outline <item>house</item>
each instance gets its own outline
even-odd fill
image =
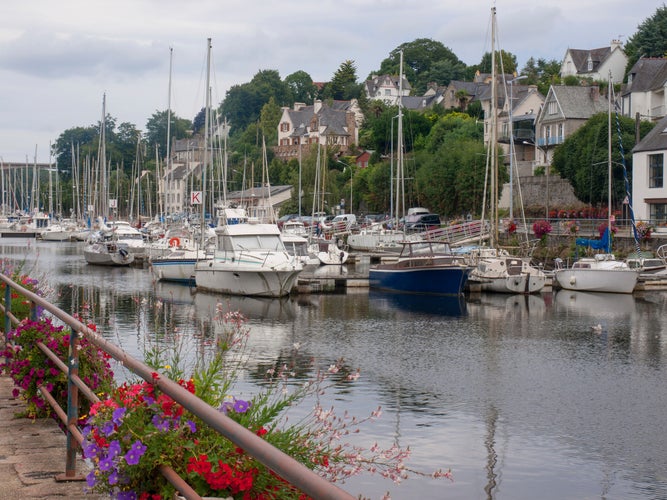
[[[632,189],[632,206],[636,220],[646,220],[655,226],[667,226],[667,184],[665,180],[665,159],[667,155],[667,117],[663,117],[656,125],[632,150],[633,158]]]
[[[401,82],[397,75],[372,75],[370,79],[365,82],[365,88],[366,94],[369,100],[380,100],[389,105],[397,105],[399,96],[410,96],[411,87],[407,79],[404,75]]]
[[[247,189],[228,193],[226,198],[229,205],[244,207],[248,215],[263,221],[271,220],[275,219],[274,214],[279,212],[280,206],[292,198],[291,197],[293,186],[289,185],[282,185],[278,186],[260,186]]]
[[[447,86],[442,89],[429,87],[425,95],[434,94],[439,93],[444,109],[458,109],[465,110],[470,102],[475,99],[479,90],[480,83],[476,81],[471,82],[465,81],[451,80]]]
[[[357,168],[364,168],[368,167],[369,162],[373,152],[371,151],[364,151],[355,157],[355,164]]]
[[[598,86],[577,86],[551,85],[542,107],[537,116],[535,126],[536,139],[535,144],[537,161],[542,165],[550,165],[553,154],[552,148],[563,143],[565,139],[586,123],[589,118],[595,114],[608,111],[608,99],[600,94]]]
[[[622,114],[633,118],[639,115],[641,119],[659,120],[667,114],[667,58],[640,58],[633,66],[628,75],[627,84],[621,95],[621,110]]]
[[[623,50],[620,40],[612,40],[611,46],[593,49],[568,49],[562,61],[560,73],[561,78],[572,76],[589,79],[593,81],[608,81],[610,72],[613,83],[620,83],[624,81],[625,73],[625,69],[628,62],[628,58]]]
[[[357,100],[347,101],[334,101],[328,104],[317,99],[311,107],[302,103],[295,103],[292,110],[288,107],[282,107],[282,114],[278,127],[278,144],[274,149],[276,156],[286,161],[293,158],[298,158],[300,154],[304,154],[311,145],[320,145],[338,148],[340,154],[346,155],[358,141],[359,128],[363,122],[363,116]]]

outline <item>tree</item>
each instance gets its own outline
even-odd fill
[[[509,52],[500,50],[502,51],[496,51],[496,62],[498,70],[498,74],[513,74],[517,72],[517,59],[515,55]],[[492,55],[490,52],[486,52],[483,56],[481,61],[477,68],[482,73],[492,73]]]
[[[285,77],[284,83],[286,84],[290,92],[289,104],[291,105],[295,102],[300,102],[308,104],[312,104],[317,96],[318,90],[311,77],[307,72],[301,70],[293,73]]]
[[[193,123],[189,120],[181,118],[165,110],[163,111],[155,111],[146,124],[146,132],[145,137],[147,144],[147,148],[150,152],[150,156],[154,156],[155,148],[157,144],[161,159],[167,156],[167,116],[171,115],[171,124],[169,132],[172,139],[182,139],[188,136]]]
[[[348,100],[357,98],[361,95],[362,85],[357,83],[356,67],[354,61],[350,60],[345,60],[340,66],[333,76],[331,81],[327,87],[327,94],[325,97],[337,100]]]
[[[262,133],[266,140],[267,147],[273,145],[277,144],[277,130],[280,120],[282,114],[281,109],[277,104],[273,95],[269,100],[269,102],[263,106],[260,115],[260,125]]]
[[[663,57],[667,56],[667,8],[664,3],[662,7],[658,7],[654,15],[640,24],[636,33],[630,37],[625,45],[624,50],[629,59],[626,74],[641,57]]]
[[[423,95],[427,88],[428,83],[434,82],[440,85],[447,85],[451,79],[463,78],[466,66],[452,51],[440,42],[430,39],[423,38],[402,44],[393,50],[388,57],[381,62],[379,74],[399,75],[400,55],[402,50],[404,64],[403,68],[405,77],[411,82],[413,95]]]
[[[542,58],[536,61],[531,56],[526,63],[520,74],[528,77],[524,84],[537,85],[540,93],[546,95],[551,85],[556,85],[560,83],[560,73],[561,63],[554,59],[548,61]]]
[[[226,96],[220,107],[220,114],[227,117],[234,125],[235,133],[240,133],[250,124],[259,120],[262,107],[273,97],[278,106],[287,105],[290,92],[288,86],[280,78],[278,71],[274,70],[262,70],[257,73],[250,82],[233,86],[227,91]]]
[[[570,182],[578,199],[593,205],[602,204],[606,206],[608,195],[608,113],[600,113],[593,116],[582,126],[554,150],[553,169]],[[635,145],[635,122],[631,118],[619,116],[623,149],[626,158],[621,157],[616,126],[616,117],[612,117],[612,198],[617,204],[625,198],[622,163],[625,162],[629,177],[632,171],[632,149]],[[640,122],[640,137],[644,137],[653,126],[652,122]]]

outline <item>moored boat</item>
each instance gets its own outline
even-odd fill
[[[471,270],[464,257],[451,253],[448,243],[433,241],[404,241],[401,252],[396,262],[381,264],[371,267],[369,271],[369,284],[371,288],[413,293],[450,295],[462,295]]]

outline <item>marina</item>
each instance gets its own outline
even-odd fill
[[[304,374],[313,369],[310,360],[322,367],[342,358],[350,369],[360,368],[361,377],[354,384],[336,385],[321,398],[339,412],[366,415],[381,405],[383,415],[353,439],[365,444],[410,446],[412,454],[406,465],[421,471],[451,467],[454,481],[416,477],[397,485],[376,475],[353,477],[342,486],[352,494],[379,499],[388,491],[392,498],[467,498],[530,499],[538,492],[546,499],[615,498],[653,499],[667,496],[665,436],[667,393],[664,383],[667,355],[667,328],[661,318],[667,296],[662,290],[629,294],[596,294],[552,289],[535,295],[470,294],[460,297],[435,297],[378,292],[363,286],[347,287],[346,293],[307,293],[276,299],[233,296],[198,292],[193,287],[154,281],[149,269],[128,267],[110,268],[86,265],[79,243],[17,242],[0,240],[2,257],[22,264],[22,271],[48,285],[48,298],[64,310],[84,314],[104,336],[141,360],[147,344],[181,339],[186,359],[193,359],[215,332],[212,316],[220,306],[240,311],[249,319],[251,353],[238,390],[243,396],[258,390],[264,370],[281,362],[295,363]],[[354,282],[371,262],[361,259],[346,267],[345,281]],[[312,273],[340,273],[339,266],[321,266]],[[305,415],[309,408],[296,407],[292,418]],[[117,377],[128,375],[118,366]]]

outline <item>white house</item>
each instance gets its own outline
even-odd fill
[[[638,113],[641,119],[659,120],[667,114],[667,58],[641,58],[634,65],[628,74],[628,80],[627,85],[622,94],[622,114],[634,118]]]
[[[365,82],[365,88],[367,97],[371,100],[380,100],[389,105],[397,105],[399,96],[409,96],[411,91],[411,87],[407,79],[403,75],[402,83],[397,75],[372,75],[370,79]]]
[[[610,71],[613,83],[619,83],[623,82],[625,74],[625,70],[628,60],[626,55],[622,48],[621,40],[612,40],[611,46],[593,49],[568,49],[565,54],[561,66],[560,74],[562,78],[569,76],[575,76],[583,78],[589,78],[595,81],[608,81]]]
[[[665,180],[665,158],[667,154],[667,117],[663,117],[656,125],[633,149],[632,204],[636,220],[647,220],[657,227],[667,224],[667,184]]]

